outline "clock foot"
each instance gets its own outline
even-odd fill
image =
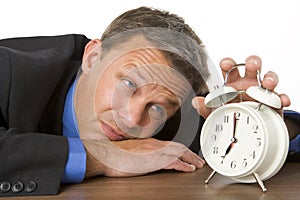
[[[253,173],[253,175],[255,179],[260,186],[263,192],[266,192],[267,190],[267,189],[264,185],[263,181],[262,181],[257,173]]]
[[[205,181],[205,184],[208,184],[211,179],[212,179],[216,172],[217,171],[212,171],[212,172],[209,176]]]

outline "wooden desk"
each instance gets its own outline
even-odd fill
[[[184,173],[169,171],[164,171],[144,176],[127,178],[112,178],[100,177],[87,180],[81,184],[75,185],[62,186],[60,194],[57,196],[33,197],[11,198],[6,198],[10,200],[21,199],[35,200],[36,199],[67,200],[86,199],[90,200],[97,199],[104,200],[102,199],[117,200],[124,199],[133,200],[150,199],[148,200],[159,199],[178,199],[182,200],[201,199],[236,200],[234,199],[242,200],[246,199],[273,200],[282,199],[286,200],[293,199],[300,199],[300,163],[287,163],[276,176],[266,181],[265,184],[268,190],[265,194],[257,184],[235,184],[232,180],[216,174],[208,185],[204,185],[204,180],[207,178],[211,171],[209,167],[205,165],[204,169],[198,170],[194,173]]]

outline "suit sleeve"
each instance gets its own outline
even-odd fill
[[[288,162],[299,162],[300,160],[300,113],[296,111],[290,110],[285,110],[284,113],[284,118],[287,125],[288,130],[290,135],[290,139],[291,139],[289,147],[289,151],[287,159]]]
[[[11,128],[7,130],[3,127],[0,128],[0,158],[1,162],[0,175],[0,196],[15,196],[20,195],[24,196],[29,195],[44,195],[57,194],[59,190],[61,178],[63,174],[68,152],[68,147],[66,138],[59,136],[35,133],[21,133],[17,128]]]

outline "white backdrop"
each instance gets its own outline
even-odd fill
[[[280,76],[280,82],[276,92],[289,94],[293,104],[288,108],[300,111],[300,94],[299,90],[300,80],[298,67],[300,67],[298,61],[300,58],[299,45],[300,47],[300,1],[296,0],[109,0],[107,1],[97,0],[7,0],[0,2],[0,39],[11,37],[45,35],[53,35],[73,33],[78,33],[83,34],[92,39],[99,38],[107,25],[117,16],[127,10],[141,6],[149,6],[166,10],[175,13],[184,18],[189,25],[195,30],[205,44],[216,66],[223,57],[232,57],[238,62],[243,62],[246,57],[253,54],[258,55],[263,59],[263,73],[270,70],[277,72]]]

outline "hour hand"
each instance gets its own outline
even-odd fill
[[[223,161],[226,156],[230,151],[232,147],[232,141],[226,150],[223,156],[221,156],[222,159],[221,164],[223,164]]]

